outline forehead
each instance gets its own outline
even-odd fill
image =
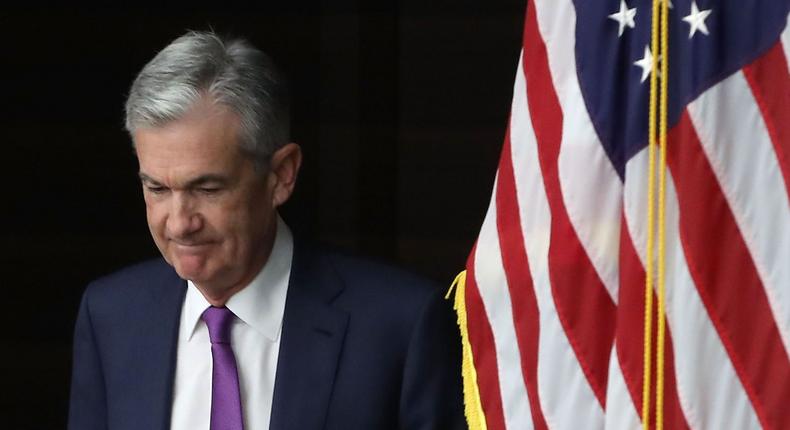
[[[239,119],[230,109],[207,102],[198,104],[181,118],[159,127],[141,128],[133,132],[133,137],[141,172],[153,178],[162,175],[193,175],[218,174],[238,168],[245,161],[238,142]]]

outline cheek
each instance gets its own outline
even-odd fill
[[[251,210],[243,205],[239,205],[232,210],[224,212],[222,215],[221,227],[217,226],[222,229],[222,233],[230,243],[228,244],[234,248],[232,252],[243,258],[243,254],[249,253],[263,230],[266,221],[261,211]]]
[[[146,217],[150,232],[151,232],[155,239],[159,239],[164,233],[164,227],[166,220],[166,213],[162,210],[161,205],[146,201]]]
[[[240,214],[238,210],[228,206],[222,205],[205,205],[198,211],[202,221],[201,230],[201,235],[206,238],[221,241],[224,249],[238,246],[237,243],[240,236],[240,227],[243,222],[240,218]]]
[[[224,214],[222,221],[222,229],[227,238],[232,240],[237,247],[243,245],[244,241],[248,236],[249,219],[243,211],[240,210],[236,210],[232,212]]]
[[[276,212],[270,205],[259,203],[245,213],[243,230],[245,243],[249,252],[256,253],[261,246],[267,246],[267,242],[271,241],[273,237],[274,224],[276,224]]]

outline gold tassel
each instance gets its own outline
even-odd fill
[[[465,414],[468,425],[470,430],[486,430],[487,428],[485,417],[482,407],[477,381],[477,376],[468,333],[467,322],[467,316],[465,304],[466,271],[462,271],[456,277],[444,298],[449,300],[455,288],[454,304],[454,308],[457,314],[457,322],[461,333],[462,347],[462,368]]]

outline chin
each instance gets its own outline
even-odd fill
[[[195,271],[185,270],[179,266],[175,266],[176,271],[181,278],[187,280],[191,281],[198,284],[203,284],[205,280],[205,276],[201,272]]]
[[[172,258],[173,266],[181,278],[190,280],[196,283],[202,283],[210,279],[212,274],[208,262],[203,258],[192,256],[176,256]]]

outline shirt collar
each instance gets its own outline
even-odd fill
[[[281,330],[293,253],[293,239],[290,230],[278,215],[275,241],[270,255],[263,268],[247,286],[231,296],[226,305],[242,322],[247,324],[271,341],[276,341],[279,337]],[[188,287],[182,312],[184,316],[183,320],[190,329],[184,332],[187,341],[191,340],[202,314],[210,305],[194,284],[188,280]]]

